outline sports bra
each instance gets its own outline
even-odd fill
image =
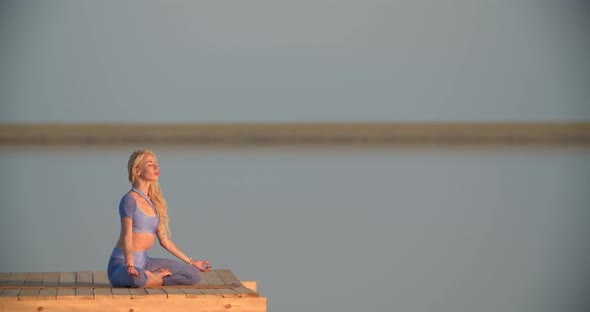
[[[144,198],[152,207],[156,215],[152,216],[147,215],[139,208],[135,199],[131,193],[131,191],[124,195],[120,202],[119,209],[120,218],[129,217],[132,221],[132,233],[148,233],[155,234],[159,221],[159,217],[154,205],[148,197],[136,188],[131,189]]]

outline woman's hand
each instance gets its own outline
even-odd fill
[[[128,265],[127,267],[127,271],[130,276],[140,276],[140,274],[135,268],[133,265]]]
[[[191,266],[192,265],[196,267],[202,272],[208,272],[212,270],[212,268],[210,265],[209,261],[205,261],[195,260],[191,262]]]

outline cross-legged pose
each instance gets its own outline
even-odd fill
[[[155,154],[148,150],[137,150],[131,155],[128,162],[128,173],[132,188],[120,201],[119,210],[121,222],[121,230],[119,239],[111,255],[107,269],[109,280],[113,287],[139,287],[169,285],[193,285],[199,283],[201,276],[200,272],[207,272],[212,269],[208,261],[194,260],[185,254],[170,240],[169,235],[167,206],[158,185],[159,168]],[[153,245],[157,236],[161,246],[182,261],[166,259],[150,258],[146,253]]]

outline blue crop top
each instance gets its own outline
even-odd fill
[[[134,188],[132,191],[134,191],[141,195],[151,205],[154,210],[156,214],[155,216],[149,216],[144,213],[138,206],[136,201],[130,191],[121,199],[119,207],[119,213],[121,218],[128,217],[132,219],[132,233],[149,233],[154,234],[156,230],[159,223],[159,217],[156,209],[153,204],[147,196],[140,191]]]

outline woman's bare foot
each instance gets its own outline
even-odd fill
[[[163,268],[156,271],[152,272],[146,270],[144,271],[147,277],[146,284],[146,286],[161,286],[163,283],[163,277],[172,275],[168,268]]]

